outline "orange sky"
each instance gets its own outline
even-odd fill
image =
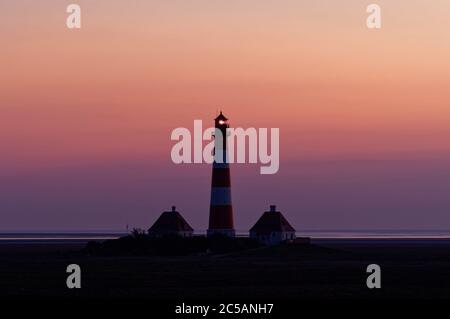
[[[138,152],[144,143],[160,144],[174,127],[191,125],[194,118],[211,119],[218,106],[234,116],[236,125],[281,127],[292,134],[297,131],[312,138],[330,130],[352,132],[353,139],[383,144],[387,152],[404,146],[403,134],[408,150],[447,150],[450,125],[450,95],[447,90],[450,79],[450,39],[445,31],[450,29],[450,3],[439,0],[431,9],[426,1],[381,1],[383,26],[379,32],[365,28],[365,1],[355,1],[342,7],[335,1],[252,1],[228,3],[221,1],[131,1],[78,1],[82,8],[82,30],[65,29],[65,3],[56,1],[16,1],[2,4],[1,34],[2,45],[0,85],[3,133],[0,137],[13,159],[15,152],[24,152],[33,157],[38,149],[48,148],[46,156],[55,158],[83,151],[83,156],[105,156]],[[356,152],[351,144],[338,146],[336,152]],[[167,156],[165,147],[161,147],[157,155],[162,159]],[[326,151],[320,146],[308,152]],[[333,147],[333,136],[326,148]],[[359,151],[371,150],[370,144]],[[412,136],[418,144],[409,143]]]

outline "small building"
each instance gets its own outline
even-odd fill
[[[161,215],[149,229],[148,234],[153,237],[160,237],[168,235],[177,235],[183,237],[189,237],[193,236],[193,229],[186,221],[178,211],[176,211],[176,207],[172,205],[172,210],[163,212]]]
[[[268,245],[274,245],[280,243],[284,241],[292,241],[296,239],[295,230],[282,214],[282,213],[276,210],[276,205],[270,205],[270,211],[263,212],[263,214],[256,223],[250,230],[250,237],[257,240],[261,243]]]

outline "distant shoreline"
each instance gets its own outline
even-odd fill
[[[378,243],[387,244],[391,243],[400,244],[425,244],[429,243],[438,244],[443,243],[450,244],[450,231],[423,231],[401,232],[396,233],[389,231],[372,232],[326,231],[297,232],[297,237],[311,237],[312,243],[321,244],[345,243],[354,244],[371,244]],[[101,232],[4,232],[0,232],[0,245],[11,244],[84,244],[90,241],[103,241],[116,239],[128,235],[127,233]],[[248,235],[240,233],[237,237],[248,237]],[[197,234],[197,236],[201,236],[205,234]]]

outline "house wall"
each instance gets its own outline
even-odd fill
[[[273,232],[268,235],[259,235],[253,232],[250,232],[250,237],[257,240],[261,243],[268,245],[274,245],[286,240],[291,240],[295,239],[295,232]]]

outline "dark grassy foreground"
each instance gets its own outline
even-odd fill
[[[242,251],[257,248],[261,246],[258,242],[248,238],[231,238],[223,236],[212,236],[214,237],[198,236],[184,238],[177,236],[167,236],[160,238],[153,238],[143,233],[136,233],[132,235],[113,240],[108,240],[102,243],[96,242],[89,242],[82,252],[89,255],[96,256],[173,256],[212,255]]]
[[[86,250],[80,252],[82,246],[70,245],[29,245],[0,244],[0,296],[66,296],[111,297],[168,298],[186,299],[191,298],[236,298],[245,297],[270,299],[311,297],[316,298],[379,297],[450,298],[450,242],[440,243],[432,241],[413,244],[400,242],[367,241],[358,243],[335,241],[314,245],[282,245],[274,247],[261,247],[232,252],[221,252],[197,254],[186,256],[142,256],[141,252],[126,256],[104,251],[95,245]],[[377,262],[382,268],[382,289],[375,291],[366,288],[366,266]],[[66,288],[66,266],[72,263],[80,264],[82,271],[82,289],[70,290]],[[129,243],[121,243],[125,248]]]

